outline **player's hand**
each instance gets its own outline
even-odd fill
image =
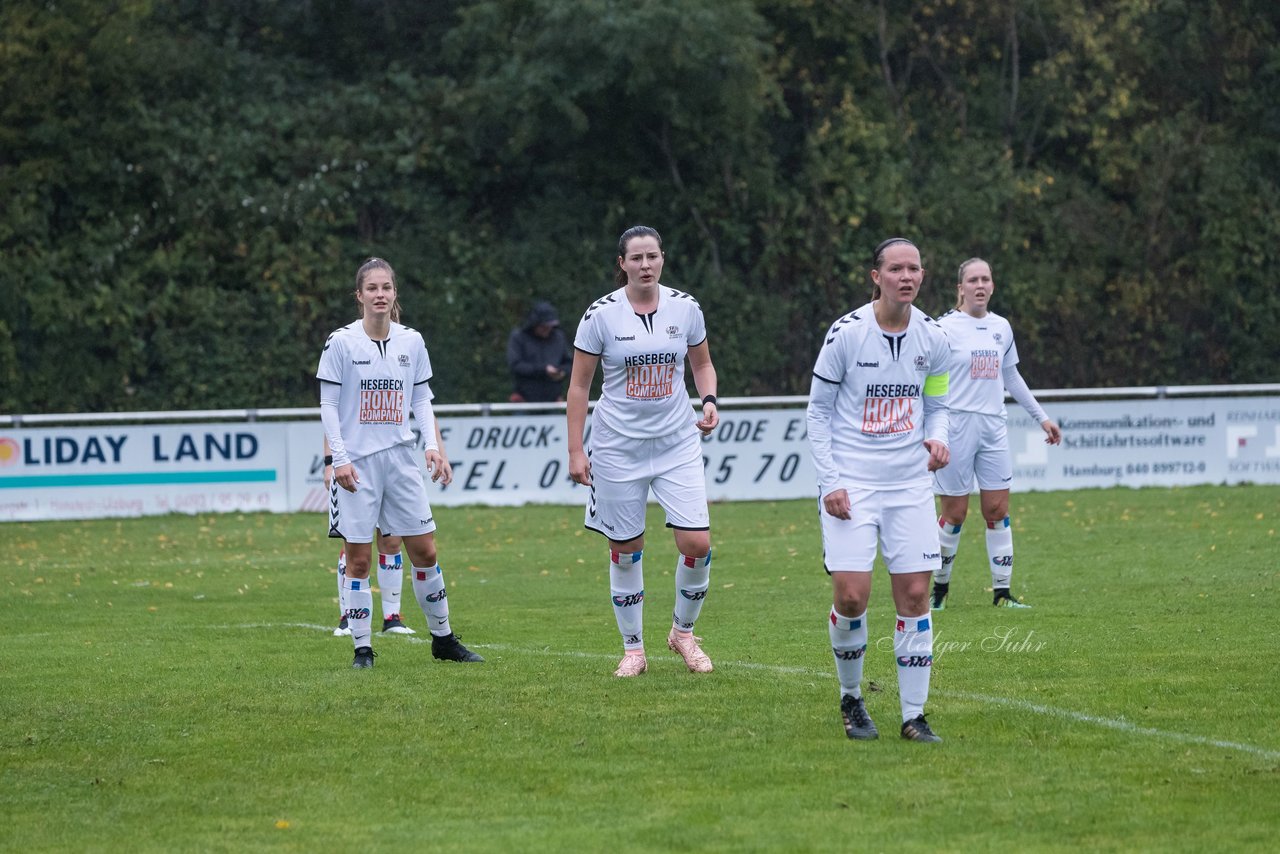
[[[1061,443],[1062,435],[1060,427],[1051,419],[1047,419],[1040,424],[1046,435],[1045,443],[1051,445],[1057,445]]]
[[[702,405],[702,418],[696,422],[696,426],[704,435],[708,435],[715,429],[719,422],[717,404],[708,402]]]
[[[949,450],[947,446],[938,440],[925,440],[924,445],[929,452],[928,471],[933,472],[946,466],[949,462]]]
[[[333,479],[333,468],[331,464],[325,464],[323,471],[323,480],[326,493],[331,490]]]
[[[334,468],[333,475],[338,485],[347,491],[352,493],[356,492],[359,478],[353,464],[348,463]]]
[[[575,483],[586,486],[590,486],[590,462],[585,452],[580,451],[574,452],[571,451],[569,455],[569,473],[571,478]]]
[[[825,509],[828,514],[838,519],[847,520],[851,519],[851,503],[846,489],[840,488],[824,495],[822,500]]]
[[[430,474],[432,483],[440,482],[442,486],[447,486],[451,483],[453,478],[451,464],[440,450],[426,450],[425,455],[427,469]]]

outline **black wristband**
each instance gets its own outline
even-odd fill
[[[329,466],[333,464],[333,459],[332,455],[324,455],[324,465]]]
[[[704,406],[709,403],[718,405],[716,395],[712,394],[708,394],[702,398],[702,403]]]

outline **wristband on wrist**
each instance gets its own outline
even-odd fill
[[[333,459],[332,455],[324,455],[324,465],[329,466],[333,465]]]
[[[712,394],[708,394],[702,398],[702,403],[704,406],[709,403],[718,405],[716,395]]]

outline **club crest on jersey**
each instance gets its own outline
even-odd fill
[[[410,367],[410,357],[406,354],[399,354],[398,361],[400,366],[406,368]]]
[[[674,339],[680,337],[680,328],[676,325],[669,325],[666,329],[669,339]]]
[[[927,370],[927,361],[923,355],[919,355],[913,360],[917,371],[923,372]]]
[[[1002,334],[999,332],[995,332],[992,337],[996,343],[1000,343],[1002,339]]]

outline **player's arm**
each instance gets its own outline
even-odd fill
[[[600,355],[587,352],[576,348],[566,397],[567,437],[570,476],[574,482],[584,485],[590,484],[590,465],[584,449],[584,434],[591,383],[600,360]]]
[[[424,454],[428,471],[431,475],[432,482],[439,482],[444,476],[445,468],[448,464],[441,451],[441,436],[431,403],[433,395],[430,389],[428,381],[424,379],[414,384],[411,405],[424,445]],[[449,470],[451,480],[451,466]]]
[[[1032,419],[1040,425],[1046,434],[1046,444],[1056,445],[1061,442],[1061,431],[1056,422],[1049,418],[1032,393],[1015,365],[1006,365],[1002,370],[1002,377],[1005,388],[1024,409]]]
[[[851,519],[851,507],[847,490],[839,485],[839,477],[832,450],[832,427],[834,416],[834,408],[840,384],[815,372],[812,379],[808,405],[806,412],[806,428],[811,454],[818,477],[820,497],[827,512],[836,518]]]
[[[949,368],[950,350],[946,336],[939,334],[940,343],[934,348],[933,359],[924,383],[922,399],[925,439],[923,444],[929,453],[928,469],[931,473],[949,464],[949,408],[947,400],[949,391],[950,375]]]
[[[350,492],[355,492],[359,477],[349,458],[341,432],[339,408],[341,392],[341,386],[337,383],[322,380],[320,391],[320,412],[327,443],[333,459],[333,479],[344,489]]]
[[[702,418],[695,423],[703,435],[712,432],[719,423],[716,397],[717,391],[717,375],[709,353],[708,341],[704,339],[701,343],[689,348],[687,357],[689,361],[698,395],[702,402]]]
[[[438,469],[434,470],[439,472],[439,482],[442,487],[446,487],[453,482],[453,466],[449,464],[449,454],[444,452],[444,434],[440,433],[440,420],[435,420],[435,443],[439,448],[439,453],[440,457]]]

